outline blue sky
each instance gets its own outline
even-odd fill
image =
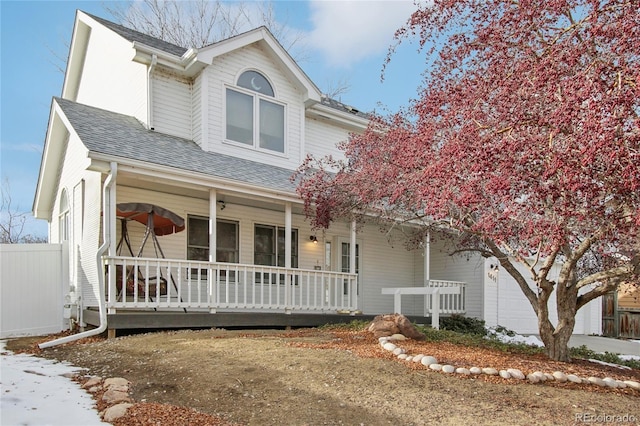
[[[3,181],[8,178],[11,190],[12,210],[31,211],[48,120],[51,97],[61,95],[63,74],[58,68],[64,66],[72,31],[76,8],[113,21],[103,1],[0,1],[1,72],[0,77],[0,175]],[[395,29],[404,23],[414,7],[412,1],[274,1],[276,19],[305,34],[304,40],[309,59],[300,64],[312,80],[323,90],[332,82],[348,81],[349,91],[341,96],[342,101],[364,111],[388,109],[394,111],[416,96],[424,66],[424,58],[418,53],[416,44],[405,44],[394,57],[386,73],[384,83],[380,81],[381,68]],[[25,233],[47,236],[47,222],[30,219]]]

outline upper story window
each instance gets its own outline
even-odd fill
[[[283,153],[285,148],[284,133],[284,105],[275,101],[273,87],[263,75],[255,71],[246,71],[239,76],[237,83],[238,87],[247,90],[226,89],[226,139],[248,145],[256,148]]]

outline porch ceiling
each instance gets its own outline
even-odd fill
[[[204,200],[209,200],[209,193],[210,187],[183,184],[169,180],[152,180],[129,173],[120,173],[117,180],[119,186],[123,186],[143,189],[155,192],[189,197]],[[283,202],[269,198],[268,196],[262,197],[236,193],[226,190],[217,190],[217,199],[231,205],[237,205],[253,207],[261,209],[282,212],[285,210]],[[303,204],[293,204],[292,209],[292,214],[304,214],[303,208]]]

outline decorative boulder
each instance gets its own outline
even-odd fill
[[[510,368],[506,370],[510,375],[513,378],[520,380],[524,380],[525,378],[525,376],[523,372],[518,369],[512,368]]]
[[[425,340],[425,336],[403,315],[399,314],[388,314],[384,315],[379,315],[374,318],[368,327],[368,331],[373,333],[375,337],[392,336],[396,334],[401,334],[406,337],[416,340]]]
[[[552,375],[556,381],[563,383],[567,381],[567,375],[562,372],[558,371],[555,371]]]
[[[589,377],[588,380],[591,383],[602,387],[606,386],[606,383],[602,379],[595,377]]]
[[[582,379],[579,377],[573,374],[568,374],[567,377],[568,381],[572,382],[573,383],[581,384],[582,383]]]
[[[396,345],[390,342],[388,342],[383,345],[383,348],[388,351],[393,352],[397,347]]]
[[[120,403],[106,409],[103,414],[103,420],[107,422],[111,423],[125,415],[128,408],[134,405],[130,403]]]
[[[528,380],[532,383],[537,383],[541,380],[539,376],[532,373],[526,376]]]
[[[640,383],[636,382],[637,381],[626,380],[622,383],[625,383],[627,386],[637,390],[640,390]]]
[[[511,378],[511,374],[506,370],[499,370],[499,376],[505,379],[509,379]]]
[[[487,375],[499,375],[498,370],[497,370],[494,368],[486,367],[488,368],[482,368],[482,373],[486,374]]]
[[[435,357],[429,356],[423,356],[420,361],[423,365],[428,366],[429,366],[432,364],[437,364],[437,360]]]

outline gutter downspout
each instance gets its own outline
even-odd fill
[[[112,162],[110,172],[105,181],[103,189],[103,243],[99,248],[96,255],[96,260],[98,268],[99,312],[100,323],[99,327],[91,330],[39,344],[39,348],[43,349],[67,343],[102,333],[107,329],[106,300],[105,291],[104,274],[100,272],[103,266],[102,256],[108,251],[111,243],[111,229],[110,225],[111,219],[111,191],[112,187],[115,183],[115,179],[117,175],[117,163]]]
[[[152,77],[152,73],[157,63],[158,59],[157,55],[153,53],[151,60],[148,70],[147,91],[147,106],[148,128],[150,130],[154,130],[153,122],[152,117],[153,112],[152,105],[152,92],[153,88]]]

